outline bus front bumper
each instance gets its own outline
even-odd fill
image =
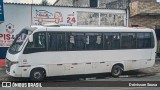
[[[18,70],[16,70],[16,66],[18,65],[13,65],[9,68],[11,69],[9,70],[6,69],[6,73],[11,76],[14,77],[22,77],[21,73],[17,73],[20,71]]]

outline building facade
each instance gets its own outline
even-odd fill
[[[126,3],[125,2],[129,0],[57,0],[55,3],[55,5],[60,6],[70,6],[85,7],[89,7],[104,8],[108,8],[109,6],[113,6],[114,8],[117,7],[115,8],[122,7],[123,4],[125,7]],[[111,4],[113,5],[108,5]]]
[[[130,13],[129,26],[136,26],[145,27],[149,28],[156,29],[156,27],[160,25],[160,3],[156,2],[156,0],[131,0],[130,7]]]
[[[93,26],[91,25],[102,26],[128,26],[127,14],[123,15],[125,14],[119,14],[121,13],[117,14],[107,13],[103,12],[103,13],[96,12],[90,11],[92,12],[78,12],[78,14],[77,18],[78,22],[77,25],[88,25]],[[55,6],[71,6],[75,7],[96,8],[100,10],[98,11],[101,11],[100,9],[113,10],[117,10],[121,9],[125,10],[122,7],[126,6],[126,3],[123,3],[129,0],[64,0],[66,1],[62,0],[58,0],[55,2]],[[100,21],[100,23],[97,22]],[[125,23],[123,22],[126,21]],[[116,2],[116,6],[115,4]],[[111,5],[109,4],[113,4]],[[114,4],[114,7],[113,5]]]
[[[97,4],[97,7],[95,8],[99,8],[114,9],[122,9],[126,10],[128,9],[130,14],[129,15],[129,23],[128,21],[129,26],[137,26],[150,28],[155,29],[158,27],[156,26],[160,26],[160,3],[155,0],[57,0],[56,6],[57,5],[66,5],[82,7],[90,7],[92,1],[94,3],[96,1],[98,2],[94,4]]]
[[[54,5],[59,6],[76,6],[79,7],[77,6],[82,7],[89,7],[90,6],[89,3],[90,0],[57,0]]]

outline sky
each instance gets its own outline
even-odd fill
[[[32,0],[4,0],[4,2],[8,2],[21,3],[30,3],[31,5],[32,1]],[[33,2],[34,4],[38,4],[41,3],[42,0],[33,0]],[[51,4],[55,4],[53,3],[57,0],[46,0]]]

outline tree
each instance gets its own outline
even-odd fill
[[[48,1],[46,0],[42,0],[41,4],[44,5],[48,5]]]

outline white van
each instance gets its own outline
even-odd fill
[[[6,59],[7,66],[6,73],[14,77],[30,77],[34,81],[40,81],[44,79],[44,77],[69,75],[84,74],[101,73],[110,72],[114,77],[118,77],[124,71],[139,69],[143,68],[152,67],[155,62],[156,48],[157,43],[156,36],[154,30],[146,28],[141,28],[119,27],[69,27],[71,26],[66,27],[36,26],[30,26],[32,27],[27,27],[23,29],[10,47],[7,52]]]

